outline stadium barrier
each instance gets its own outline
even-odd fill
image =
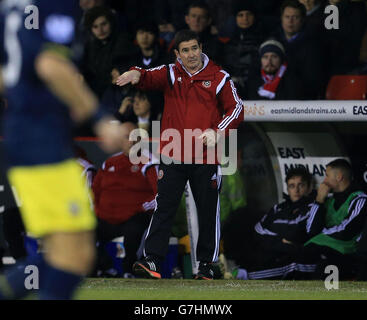
[[[263,121],[278,122],[295,122],[304,121],[311,122],[328,121],[332,122],[359,121],[367,121],[367,100],[329,100],[307,101],[296,100],[292,101],[267,101],[269,100],[249,101],[244,100],[244,121],[259,122]]]

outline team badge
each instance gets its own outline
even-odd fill
[[[158,178],[159,180],[162,179],[162,178],[164,174],[163,170],[161,170],[163,169],[159,170],[158,174]]]
[[[71,215],[75,216],[79,215],[81,209],[80,208],[79,204],[75,201],[71,201],[70,203],[69,201],[69,211],[71,214]]]
[[[135,172],[139,171],[139,166],[138,165],[135,165],[131,166],[131,172],[135,173]]]
[[[203,81],[202,83],[203,87],[208,88],[212,87],[211,86],[211,81]]]

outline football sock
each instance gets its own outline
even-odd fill
[[[59,269],[52,266],[46,263],[44,270],[44,275],[42,285],[40,289],[39,295],[39,299],[44,300],[67,300],[71,299],[77,286],[81,281],[83,277],[70,272]]]

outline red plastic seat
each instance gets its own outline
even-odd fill
[[[326,100],[367,100],[367,75],[334,75],[330,80],[327,87],[326,92]]]

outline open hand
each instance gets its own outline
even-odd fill
[[[135,70],[132,70],[125,72],[117,78],[116,84],[119,86],[123,86],[129,83],[133,84],[133,85],[138,83],[140,79],[141,74],[139,71]]]

